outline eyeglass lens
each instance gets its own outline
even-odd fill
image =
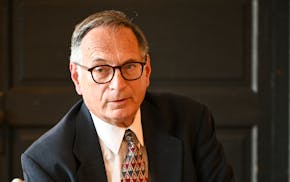
[[[122,77],[126,80],[134,80],[139,79],[142,74],[143,70],[144,63],[138,62],[131,62],[127,63],[123,64],[125,65],[113,67],[108,65],[103,65],[94,67],[91,71],[92,76],[96,83],[104,83],[108,82],[112,80],[116,69],[118,68],[121,72]]]

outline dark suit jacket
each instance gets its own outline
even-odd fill
[[[169,94],[147,94],[144,101],[141,106],[141,113],[144,139],[146,146],[148,155],[150,176],[152,182],[224,182],[235,181],[231,167],[227,164],[222,146],[216,139],[214,124],[212,117],[206,107],[200,104],[186,98]],[[22,155],[22,163],[25,181],[28,182],[36,182],[55,181],[62,182],[69,181],[92,182],[103,182],[107,181],[104,163],[97,134],[87,107],[81,100],[69,111],[59,123],[35,142]]]

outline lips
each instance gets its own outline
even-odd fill
[[[121,100],[116,100],[110,102],[116,103],[119,103],[125,101],[127,99],[119,99]]]
[[[111,100],[108,102],[115,103],[121,103],[126,101],[130,98],[120,98],[122,99],[117,99]]]
[[[128,100],[130,99],[115,99],[117,100],[112,100],[108,102],[108,106],[109,105],[111,109],[119,109],[127,107],[129,104]]]

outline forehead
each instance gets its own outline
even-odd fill
[[[135,59],[139,59],[141,55],[140,51],[136,37],[132,31],[132,30],[126,27],[117,27],[119,28],[107,27],[102,26],[93,29],[87,33],[87,34],[83,39],[80,46],[84,59],[101,59],[110,60]],[[125,58],[129,56],[131,58]]]

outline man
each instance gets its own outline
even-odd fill
[[[76,26],[72,37],[70,63],[71,76],[77,92],[83,99],[76,104],[64,117],[58,124],[39,139],[22,155],[22,163],[25,181],[61,181],[77,181],[86,182],[93,181],[108,182],[124,181],[181,182],[218,181],[222,182],[235,181],[231,167],[227,164],[221,144],[217,141],[212,117],[206,107],[187,98],[170,94],[151,94],[146,92],[150,82],[151,67],[147,41],[141,30],[126,17],[121,11],[103,11],[90,16]]]

